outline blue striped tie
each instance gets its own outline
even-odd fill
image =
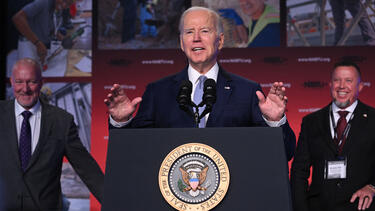
[[[22,169],[25,171],[31,157],[31,129],[29,121],[29,119],[32,114],[30,111],[26,111],[22,112],[23,119],[24,118],[22,122],[20,135],[19,146],[19,150],[21,162]]]
[[[195,90],[193,99],[194,103],[198,105],[202,100],[203,92],[204,83],[207,78],[206,76],[202,75],[198,78],[199,81],[197,85]],[[203,117],[200,122],[199,124],[199,128],[204,128],[205,126],[205,118]],[[199,116],[204,110],[205,106],[201,107],[199,107]]]

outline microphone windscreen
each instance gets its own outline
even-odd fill
[[[192,87],[192,83],[188,80],[184,80],[186,81],[182,81],[182,84],[181,82],[179,92],[177,96],[177,101],[181,109],[186,110],[189,108],[187,106],[191,104],[191,99]]]
[[[207,79],[204,83],[204,87],[203,102],[209,107],[211,107],[216,101],[216,82],[212,79]]]
[[[207,89],[209,89],[215,91],[216,94],[216,84],[215,80],[211,79],[207,79],[206,81],[205,79],[204,86],[204,91],[205,93]]]
[[[184,80],[180,85],[180,92],[182,92],[182,91],[186,93],[187,94],[191,94],[192,90],[192,83],[188,80]]]

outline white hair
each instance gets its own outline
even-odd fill
[[[22,65],[24,65],[29,66],[34,68],[36,72],[38,78],[40,78],[42,77],[42,73],[41,66],[36,60],[29,58],[26,57],[26,58],[19,59],[13,66],[12,71],[12,76],[14,72],[14,71],[20,67]]]
[[[194,6],[184,11],[184,12],[181,16],[179,24],[179,30],[181,35],[183,31],[184,21],[184,19],[187,13],[191,12],[192,11],[196,11],[200,10],[209,12],[214,18],[216,24],[215,25],[216,31],[218,36],[222,33],[224,32],[223,25],[223,24],[220,17],[218,13],[211,9],[204,7]]]

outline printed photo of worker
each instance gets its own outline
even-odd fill
[[[212,9],[218,13],[221,17],[224,27],[225,42],[224,47],[231,48],[262,47],[276,47],[280,46],[280,29],[279,0],[168,0],[131,0],[127,1],[123,0],[103,0],[98,2],[98,49],[176,49],[180,47],[179,38],[179,23],[180,17],[184,10],[192,6],[200,6]]]
[[[26,0],[16,1],[8,0],[8,7],[9,11],[7,19],[7,37],[11,39],[6,43],[7,53],[7,75],[9,78],[13,64],[19,59],[24,58],[31,58],[39,62],[43,71],[43,77],[89,76],[91,76],[92,22],[92,0]]]

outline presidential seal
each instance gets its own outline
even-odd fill
[[[228,167],[223,157],[214,149],[207,145],[199,143],[189,143],[177,147],[168,154],[162,163],[159,172],[159,185],[161,193],[167,202],[173,207],[178,210],[186,210],[203,211],[212,209],[223,199],[228,189],[230,176]]]

